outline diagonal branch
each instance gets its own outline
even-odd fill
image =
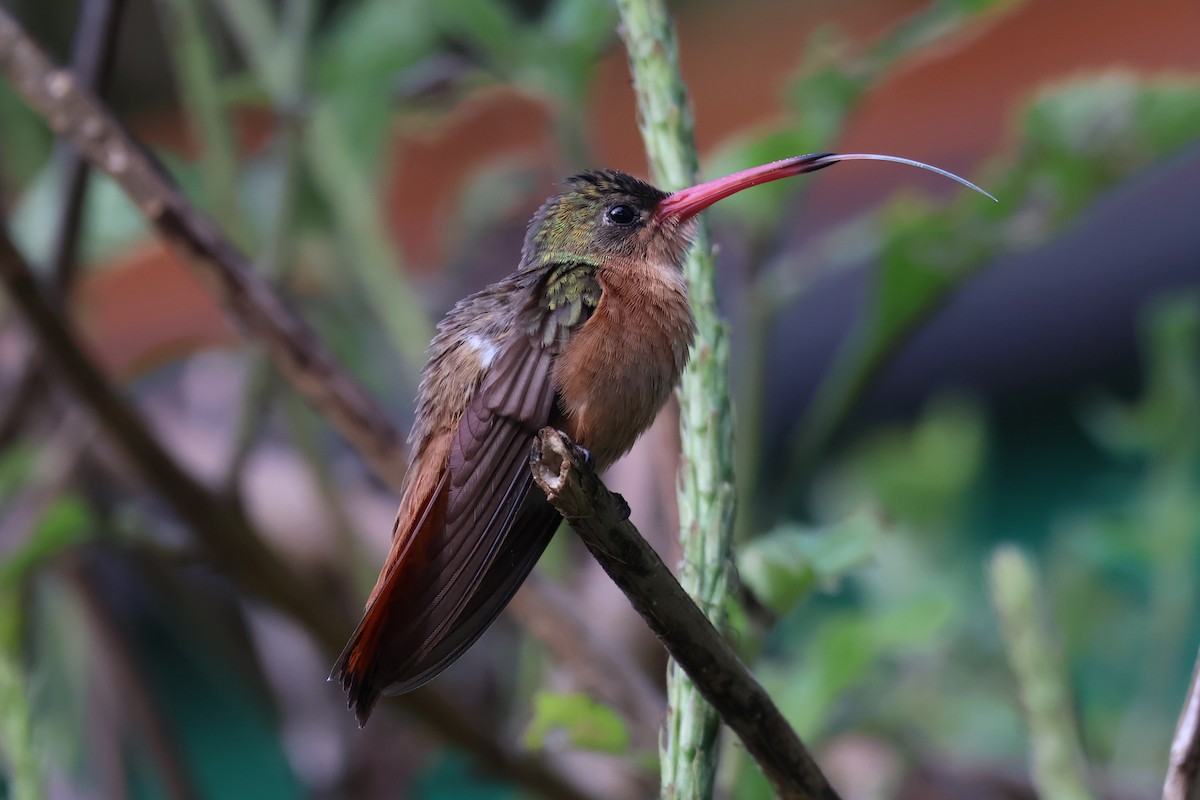
[[[209,218],[199,213],[176,187],[156,160],[130,136],[105,107],[80,87],[71,72],[57,67],[4,8],[0,8],[0,69],[29,104],[46,119],[55,133],[70,140],[92,164],[104,170],[120,185],[159,233],[179,251],[248,335],[264,343],[276,365],[317,410],[328,419],[390,485],[398,489],[405,467],[400,436],[380,407],[338,363],[306,324],[290,314],[263,278],[254,271],[248,258],[232,244]]]
[[[603,567],[725,723],[736,733],[782,799],[837,800],[838,796],[778,708],[634,526],[575,445],[564,434],[552,428],[540,430],[530,457],[534,480]]]

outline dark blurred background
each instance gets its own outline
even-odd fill
[[[848,163],[814,176],[760,187],[713,208],[721,300],[733,337],[732,389],[737,413],[739,600],[730,606],[734,641],[849,798],[1031,798],[1028,728],[988,589],[988,562],[1000,544],[1020,544],[1042,576],[1037,611],[1050,627],[1097,797],[1156,797],[1200,635],[1196,612],[1200,545],[1200,6],[1188,0],[741,1],[673,3],[705,177],[808,151],[879,152],[919,159],[965,175],[998,197],[995,204],[943,179],[891,164]],[[115,64],[102,96],[406,429],[426,341],[451,303],[515,268],[526,219],[564,175],[598,165],[647,174],[614,9],[602,0],[339,0],[126,0],[113,39]],[[399,711],[358,732],[335,685],[323,682],[333,657],[301,620],[254,598],[254,588],[214,567],[186,525],[136,474],[38,356],[36,344],[0,298],[0,797],[71,797],[528,797],[536,790]],[[396,498],[242,337],[180,260],[156,239],[111,180],[91,179],[65,308],[97,363],[125,389],[175,457],[202,482],[236,498],[273,552],[346,619],[366,596],[387,544]],[[598,798],[653,795],[657,709],[613,710],[535,638],[537,607],[503,621],[436,684],[497,742],[542,759]],[[0,209],[24,256],[49,284],[63,217],[65,154],[5,81],[0,83]],[[568,536],[560,536],[538,569],[595,636],[660,692],[663,655],[624,599]],[[608,481],[629,500],[638,525],[673,565],[675,414],[670,407]],[[8,8],[61,64],[69,62],[85,2],[5,0]],[[767,797],[753,764],[731,743],[719,778],[727,797]]]

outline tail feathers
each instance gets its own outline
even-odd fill
[[[385,625],[385,607],[373,603],[369,608],[337,660],[329,677],[330,681],[339,681],[348,698],[348,706],[354,713],[360,728],[365,725],[385,686],[379,686],[378,673],[378,657]]]
[[[421,582],[414,580],[414,574],[427,570],[444,524],[447,497],[444,473],[435,483],[425,500],[407,513],[404,503],[391,550],[368,602],[363,617],[334,665],[329,679],[339,681],[348,698],[348,706],[354,711],[360,727],[364,726],[380,696],[403,677],[404,663],[413,647],[412,637],[421,635],[405,622],[405,615],[413,615],[414,592]]]

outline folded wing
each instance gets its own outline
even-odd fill
[[[553,350],[542,342],[514,335],[496,358],[452,435],[446,467],[426,494],[411,506],[410,521],[401,520],[396,543],[399,550],[381,578],[359,625],[334,667],[361,725],[365,722],[380,694],[410,691],[436,676],[478,638],[510,600],[547,545],[561,519],[532,483],[528,460],[535,431],[553,421],[555,394],[552,382]]]

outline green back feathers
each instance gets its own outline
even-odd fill
[[[648,184],[622,172],[607,170],[584,172],[567,180],[561,193],[550,198],[540,208],[529,225],[523,248],[521,272],[537,276],[540,284],[538,318],[530,327],[547,347],[584,322],[600,302],[601,290],[595,271],[614,255],[630,256],[644,246],[640,237],[645,222],[651,219],[654,209],[667,194]],[[626,206],[637,211],[637,224],[614,224],[607,213],[616,206]]]
[[[541,332],[542,341],[547,347],[564,332],[571,330],[586,320],[599,303],[601,295],[601,288],[596,278],[594,265],[580,262],[566,262],[554,266],[547,277],[543,299],[546,315]]]

